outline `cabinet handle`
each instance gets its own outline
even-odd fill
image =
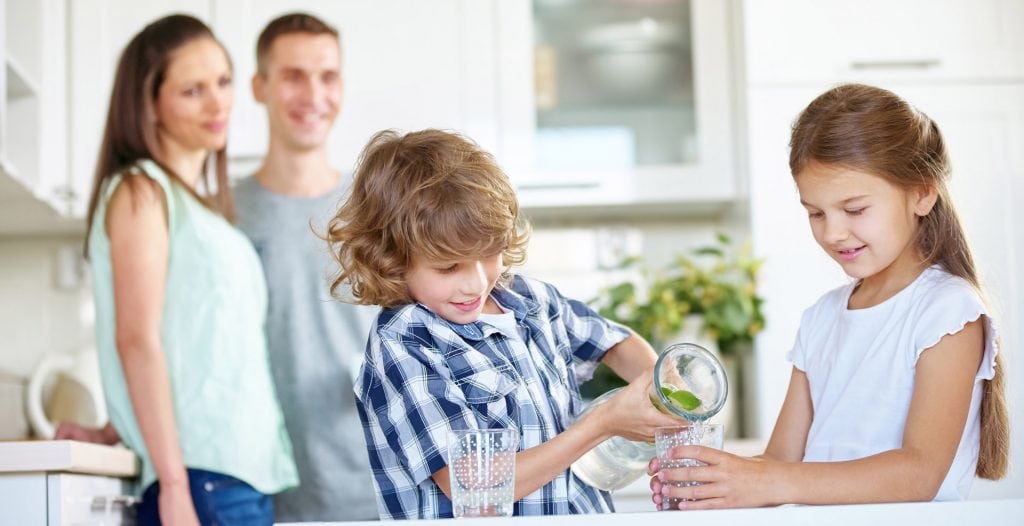
[[[858,70],[878,70],[909,69],[921,70],[934,68],[941,66],[941,61],[937,59],[923,59],[919,60],[888,60],[866,61],[853,61],[850,65],[851,69]]]
[[[140,501],[140,499],[136,497],[128,495],[112,495],[110,496],[96,496],[92,498],[90,507],[94,510],[105,510],[108,514],[113,507],[119,505],[123,508],[126,508]]]
[[[602,185],[598,182],[555,182],[553,183],[527,183],[518,185],[516,189],[525,191],[534,190],[563,190],[588,189],[597,188]]]

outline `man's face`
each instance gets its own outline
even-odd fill
[[[339,41],[334,36],[327,34],[292,33],[277,37],[273,42],[267,56],[265,72],[256,74],[253,80],[254,98],[266,106],[270,123],[270,133],[273,138],[293,150],[308,150],[322,147],[339,112],[343,89]]]

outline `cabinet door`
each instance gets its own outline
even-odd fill
[[[70,120],[68,131],[70,139],[70,185],[73,195],[71,215],[79,218],[85,215],[109,105],[111,89],[118,58],[127,42],[147,24],[162,16],[174,13],[190,14],[210,23],[211,0],[149,0],[142,2],[127,0],[77,0],[67,3],[69,11],[68,46],[69,76],[67,86]]]
[[[749,81],[754,84],[780,84],[848,80],[859,80],[874,83],[890,80],[910,80],[1021,79],[1024,75],[1024,60],[1020,52],[1024,44],[1024,3],[1017,0],[866,0],[855,2],[836,0],[781,0],[771,1],[747,0],[743,2]]]
[[[248,0],[235,2],[215,1],[215,31],[223,39],[234,61],[236,78],[235,108],[232,116],[229,145],[233,175],[247,175],[263,157],[268,142],[265,110],[253,100],[248,83],[255,71],[255,44],[260,31],[272,19],[287,12],[300,11],[312,13],[340,30],[342,41],[344,92],[341,113],[328,143],[332,164],[349,170],[372,133],[388,128],[411,131],[429,127],[461,130],[486,145],[493,134],[493,61],[489,59],[489,26],[486,22],[491,3],[472,0],[360,0],[339,2],[332,0],[306,0],[286,3],[274,0]]]
[[[47,483],[45,474],[37,472],[29,473],[16,472],[12,473],[0,473],[0,524],[9,525],[42,525],[47,523]]]
[[[63,214],[67,211],[66,119],[64,91],[65,83],[65,3],[61,0],[41,0],[36,2],[7,2],[2,37],[5,41],[4,64],[6,80],[4,94],[5,111],[3,137],[3,171],[17,180],[37,198]]]
[[[681,2],[544,2],[532,0],[501,0],[497,15],[500,144],[496,154],[516,183],[521,203],[535,217],[546,215],[561,216],[572,211],[605,215],[612,209],[632,213],[682,214],[716,212],[740,193],[734,174],[732,21],[731,3],[712,0]]]

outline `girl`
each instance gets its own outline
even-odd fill
[[[231,66],[225,51],[202,21],[177,14],[154,21],[129,42],[118,63],[89,211],[87,251],[91,253],[101,370],[112,424],[98,438],[121,440],[141,457],[143,496],[139,513],[140,524],[272,524],[272,505],[267,495],[295,485],[298,479],[269,374],[263,328],[266,304],[265,286],[257,255],[244,236],[227,222],[232,209],[225,162],[227,119],[232,105]],[[216,160],[217,184],[211,200],[196,192],[205,169],[212,155]]]
[[[937,124],[891,92],[863,85],[842,85],[819,96],[801,113],[792,131],[790,165],[816,241],[856,281],[828,293],[804,313],[794,347],[789,355],[794,365],[788,393],[764,455],[747,459],[697,445],[676,448],[673,457],[699,459],[707,466],[660,470],[656,460],[651,462],[653,501],[660,506],[664,496],[689,499],[678,506],[687,509],[759,506],[786,503],[823,504],[966,499],[974,476],[999,480],[1007,470],[1008,426],[995,327],[985,308],[973,259],[945,184],[951,169]],[[697,486],[676,487],[668,482],[701,481]]]

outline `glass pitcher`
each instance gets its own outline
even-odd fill
[[[728,382],[723,366],[716,356],[701,346],[688,343],[679,343],[669,347],[660,354],[654,369],[654,378],[649,395],[652,404],[665,414],[691,422],[703,422],[717,414],[723,408],[728,392]],[[649,460],[655,456],[655,447],[653,443],[632,441],[616,436],[601,443],[578,459],[571,467],[574,474],[590,485],[602,490],[613,491],[623,488],[645,473]],[[607,392],[596,398],[580,416],[580,418],[616,395],[620,388]]]

